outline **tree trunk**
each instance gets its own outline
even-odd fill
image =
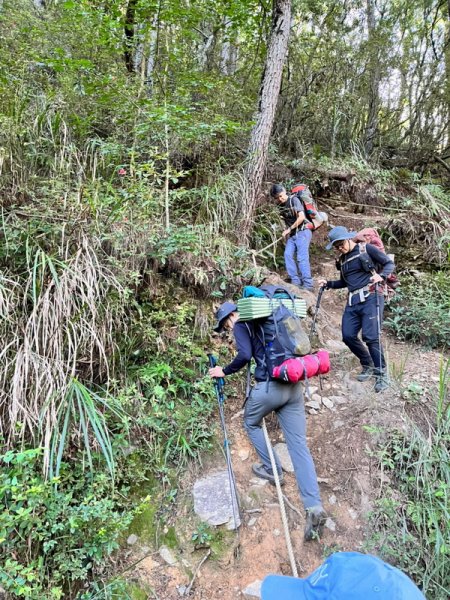
[[[448,146],[450,143],[450,0],[447,0],[446,30],[445,41],[445,59],[446,81],[445,88],[446,92],[447,106],[447,138],[445,142]]]
[[[223,31],[224,39],[222,43],[220,69],[223,75],[232,75],[236,72],[237,51],[236,47],[231,41],[229,37],[229,33],[231,29],[231,20],[225,17],[223,25]]]
[[[146,71],[146,77],[147,97],[151,97],[153,93],[153,87],[154,83],[153,78],[157,55],[158,34],[159,24],[159,15],[155,15],[153,22],[152,28],[150,32],[150,37],[148,47],[148,55]]]
[[[136,48],[133,58],[133,70],[137,73],[142,72],[142,64],[144,59],[145,37],[143,33],[143,24],[138,24],[140,25],[136,25],[135,37],[138,42]]]
[[[223,26],[223,33],[224,39],[222,43],[221,54],[220,69],[223,75],[228,75],[228,68],[230,61],[231,47],[230,42],[228,36],[228,31],[231,25],[231,21],[225,16]]]
[[[246,189],[243,194],[242,217],[240,228],[243,240],[248,242],[253,222],[253,217],[261,187],[262,181],[267,159],[269,141],[273,125],[281,84],[283,68],[287,52],[291,19],[291,0],[274,0],[271,33],[267,51],[266,62],[259,94],[259,104],[256,117],[256,122],[252,131],[247,154],[248,160],[245,172]]]
[[[379,88],[381,74],[376,38],[375,0],[367,0],[368,45],[369,53],[369,74],[368,105],[368,112],[365,132],[363,141],[365,152],[367,157],[371,156],[373,152],[375,139],[378,131]]]
[[[137,0],[129,0],[126,11],[124,27],[125,40],[124,41],[124,59],[127,70],[131,73],[134,71],[133,50],[135,31],[135,17]]]

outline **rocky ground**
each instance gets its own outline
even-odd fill
[[[306,544],[303,540],[304,515],[294,477],[287,463],[283,491],[294,553],[300,577],[312,572],[330,552],[341,550],[363,550],[367,527],[367,517],[374,499],[383,494],[383,474],[378,469],[372,455],[380,436],[391,427],[407,428],[411,406],[405,391],[411,384],[430,387],[432,395],[439,378],[440,355],[436,352],[428,352],[383,336],[391,371],[391,387],[384,393],[374,394],[372,381],[361,384],[354,379],[359,370],[354,358],[341,341],[339,326],[345,300],[343,293],[328,291],[324,296],[318,319],[320,345],[328,349],[332,358],[332,371],[321,379],[312,381],[306,403],[309,445],[315,461],[324,505],[329,517],[322,538]],[[195,482],[219,471],[223,471],[226,483],[226,463],[222,452],[218,451],[180,481],[178,511],[175,521],[179,543],[177,550],[160,549],[154,554],[138,539],[133,539],[128,560],[135,565],[131,572],[132,578],[148,588],[148,598],[173,600],[181,598],[235,600],[242,598],[259,598],[259,583],[267,573],[291,574],[291,570],[275,487],[252,475],[251,466],[257,457],[244,431],[242,421],[242,385],[235,387],[228,383],[228,396],[225,408],[233,465],[241,507],[242,523],[237,532],[227,531],[227,525],[216,526],[223,536],[219,551],[207,540],[195,546],[189,538],[199,523],[194,511],[193,490]],[[268,431],[273,445],[283,444],[283,437],[274,415],[266,419]],[[334,277],[332,259],[321,264],[322,275]],[[307,294],[308,305],[315,306],[315,296]],[[229,503],[224,520],[232,520]],[[420,417],[421,407],[416,405],[413,411]]]

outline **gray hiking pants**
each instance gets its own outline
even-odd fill
[[[273,410],[277,414],[294,468],[297,483],[305,509],[322,506],[314,463],[307,445],[306,436],[306,420],[301,383],[293,384],[287,384],[270,381],[268,382],[257,382],[252,389],[245,406],[244,417],[244,425],[249,437],[265,467],[272,472],[270,459],[262,427],[262,419]],[[274,451],[278,472],[281,473],[281,465],[279,459]]]

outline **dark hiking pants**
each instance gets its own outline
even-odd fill
[[[257,382],[252,389],[245,406],[244,417],[244,425],[249,437],[266,469],[272,471],[270,459],[262,427],[262,419],[271,412],[275,412],[279,420],[293,465],[299,491],[305,508],[322,506],[314,463],[307,445],[306,436],[306,420],[301,383],[293,384],[288,384],[271,381],[267,382]],[[281,473],[281,467],[279,459],[274,451],[278,472]]]
[[[348,347],[359,359],[362,367],[374,366],[376,374],[381,369],[383,373],[385,369],[385,360],[382,347],[380,342],[381,336],[379,330],[379,326],[382,322],[384,306],[384,297],[380,294],[378,295],[379,301],[379,319],[377,316],[377,297],[376,293],[371,293],[364,302],[361,302],[352,306],[347,305],[344,312],[342,322],[342,333],[343,341]],[[361,330],[363,343],[359,338],[358,335]]]

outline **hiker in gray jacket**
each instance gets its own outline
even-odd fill
[[[286,227],[282,234],[286,243],[284,255],[286,270],[291,280],[292,284],[309,291],[313,291],[313,279],[311,273],[309,254],[309,248],[312,237],[312,233],[311,229],[307,227],[307,221],[303,206],[299,198],[295,195],[288,196],[285,187],[279,184],[274,184],[271,188],[270,193],[271,197],[277,202]]]
[[[314,463],[307,444],[306,435],[306,418],[301,383],[286,383],[270,380],[266,364],[263,344],[253,330],[252,322],[240,322],[237,307],[233,302],[224,302],[216,313],[217,322],[214,331],[219,332],[225,329],[233,332],[238,352],[233,361],[224,367],[216,366],[209,369],[209,376],[222,378],[237,372],[249,363],[253,357],[256,363],[255,376],[256,381],[245,403],[244,418],[244,426],[253,445],[262,462],[252,465],[253,473],[275,485],[275,480],[262,426],[262,419],[274,410],[276,414],[283,432],[293,465],[298,487],[306,512],[306,521],[304,537],[306,541],[313,540],[319,535],[327,517],[322,505]],[[280,482],[284,481],[280,462],[274,451]]]

